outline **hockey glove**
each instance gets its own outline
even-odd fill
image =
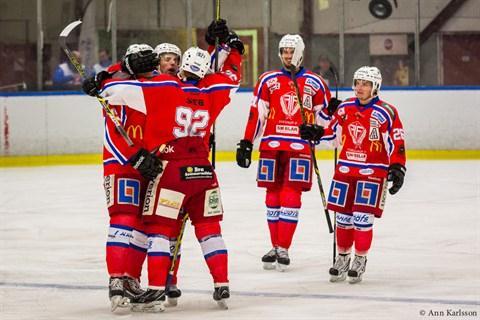
[[[250,166],[251,162],[252,153],[253,145],[251,142],[245,139],[242,139],[237,145],[236,156],[236,160],[238,165],[243,168],[247,168]]]
[[[98,95],[101,88],[102,82],[111,78],[112,76],[111,74],[106,71],[101,71],[93,77],[88,78],[83,81],[82,88],[85,93],[90,96],[94,97]]]
[[[121,64],[122,68],[122,71],[126,72],[132,76],[140,73],[144,73],[153,71],[157,68],[159,63],[159,59],[156,53],[148,51],[144,52],[134,53],[129,55],[124,58]]]
[[[211,45],[215,45],[215,40],[218,36],[219,42],[220,43],[224,43],[226,42],[229,35],[229,31],[226,20],[222,19],[218,19],[220,20],[215,20],[211,22],[207,29],[207,31],[205,35],[205,39],[208,44]]]
[[[238,51],[242,56],[244,53],[244,45],[243,43],[235,32],[231,31],[226,42],[229,47],[238,50]]]
[[[336,98],[331,98],[327,107],[328,114],[331,116],[334,114],[338,107],[342,102],[343,101]]]
[[[406,172],[406,168],[403,165],[396,163],[389,165],[389,167],[387,179],[388,181],[392,181],[392,187],[389,189],[389,193],[392,195],[396,194],[400,189],[402,186],[404,181],[404,177]]]
[[[318,142],[323,135],[324,133],[324,128],[321,126],[314,124],[302,124],[299,126],[300,132],[300,137],[305,140],[311,141]]]
[[[128,161],[133,167],[140,172],[143,177],[149,180],[154,180],[163,170],[162,162],[160,160],[156,155],[149,152],[148,150],[141,148],[135,155],[131,157]]]

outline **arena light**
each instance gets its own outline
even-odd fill
[[[381,19],[386,19],[392,15],[393,9],[392,5],[389,0],[371,0],[369,4],[369,10],[372,15],[376,18]],[[397,2],[397,0],[393,0],[396,9],[398,7]]]

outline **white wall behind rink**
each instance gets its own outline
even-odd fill
[[[0,96],[0,119],[1,123],[0,142],[0,155],[38,155],[88,153],[101,153],[103,138],[103,122],[100,104],[93,98],[78,94],[67,95],[19,96]],[[470,90],[435,90],[382,90],[381,97],[398,108],[406,131],[407,149],[434,149],[445,150],[480,149],[480,89]],[[233,151],[237,142],[242,138],[252,96],[252,91],[236,93],[233,97],[231,104],[224,110],[217,121],[217,151]],[[351,96],[352,91],[339,91],[340,98]]]

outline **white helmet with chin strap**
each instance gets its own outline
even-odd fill
[[[202,79],[207,73],[210,67],[210,55],[207,51],[203,50],[198,47],[192,47],[185,51],[182,58],[182,62],[180,67],[180,71],[185,71],[193,74]]]
[[[128,47],[126,52],[125,55],[126,56],[136,53],[147,51],[153,52],[153,48],[150,45],[146,44],[133,44]]]
[[[175,45],[170,43],[161,43],[155,47],[154,52],[159,56],[162,54],[167,53],[171,53],[177,55],[180,60],[181,56],[181,51],[178,46]]]
[[[372,83],[372,96],[377,96],[380,90],[382,82],[382,77],[380,71],[377,67],[364,66],[355,71],[353,79],[352,89],[354,90],[355,88],[355,81],[358,80],[363,80],[368,81]]]
[[[301,36],[297,34],[285,34],[281,39],[278,46],[279,50],[278,54],[283,64],[283,61],[281,55],[282,48],[294,48],[294,54],[292,58],[292,64],[299,68],[302,63],[303,59],[303,54],[305,47],[305,45]]]

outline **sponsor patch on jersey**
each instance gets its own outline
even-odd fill
[[[164,217],[173,219],[177,219],[180,209],[182,205],[185,194],[177,191],[166,189],[160,189],[156,211],[156,215]]]
[[[380,126],[379,122],[375,119],[371,118],[370,121],[370,126],[373,127],[378,127]]]
[[[363,181],[357,181],[356,188],[354,203],[356,205],[362,205],[372,207],[376,207],[380,184],[378,183]]]
[[[156,193],[160,179],[156,178],[154,181],[150,181],[147,187],[142,214],[143,215],[153,215],[155,211],[154,206],[156,198]]]
[[[291,158],[290,161],[290,170],[289,179],[290,181],[309,182],[310,180],[310,176],[311,166],[310,161],[309,159]]]
[[[280,88],[280,83],[279,83],[277,78],[276,77],[274,78],[268,79],[266,83],[268,88],[270,92],[271,93]]]
[[[189,166],[185,167],[181,167],[180,169],[181,179],[184,180],[207,179],[212,179],[213,177],[213,168],[210,166]]]
[[[379,129],[378,127],[370,127],[369,140],[372,141],[378,141],[380,140],[380,136]]]
[[[135,179],[124,178],[120,178],[117,182],[118,183],[117,188],[117,204],[127,204],[137,206],[139,206],[140,202],[140,181]]]
[[[339,172],[344,173],[348,173],[350,171],[349,167],[345,166],[340,166],[339,168]]]
[[[379,112],[380,111],[374,110],[371,115],[374,119],[378,120],[378,122],[382,123],[382,124],[386,122],[386,118]]]
[[[305,83],[306,85],[310,85],[313,89],[318,90],[320,89],[320,85],[317,82],[310,78],[307,78]]]
[[[276,131],[277,133],[288,134],[298,134],[299,130],[299,127],[297,126],[279,125],[276,125]]]
[[[348,192],[349,186],[349,184],[344,182],[333,180],[332,181],[330,192],[328,198],[328,202],[334,205],[340,206],[341,207],[345,207],[346,200]]]
[[[365,169],[360,169],[359,172],[361,175],[370,175],[374,173],[374,170],[370,168],[363,168]]]
[[[106,175],[108,176],[104,176],[104,188],[106,197],[106,201],[107,207],[111,207],[114,203],[114,196],[113,183],[115,176],[116,175]]]
[[[364,162],[366,162],[367,154],[365,153],[359,152],[355,152],[347,151],[346,154],[348,160]]]
[[[223,214],[223,210],[221,200],[219,188],[217,188],[206,191],[205,197],[204,210],[204,216],[207,217],[222,215]]]
[[[303,144],[295,142],[294,142],[290,144],[290,147],[294,150],[302,150],[306,147]]]
[[[303,100],[303,104],[304,108],[309,109],[307,110],[312,110],[313,105],[312,102],[312,96],[310,95],[304,95]]]
[[[278,148],[280,146],[280,142],[278,141],[269,141],[268,144],[269,147],[274,148]]]
[[[264,159],[260,158],[259,161],[257,176],[257,181],[270,182],[274,182],[276,165],[275,166],[276,161],[273,159]]]
[[[304,92],[304,94],[313,96],[314,94],[314,93],[313,89],[309,86],[304,86],[303,90]]]

